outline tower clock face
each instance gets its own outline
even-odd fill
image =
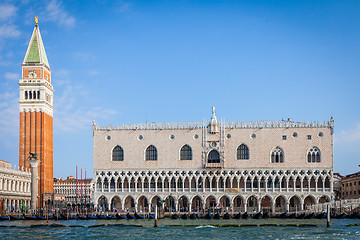
[[[37,76],[36,72],[34,69],[33,71],[29,71],[28,76],[28,78],[36,78]]]

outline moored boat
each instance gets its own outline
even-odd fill
[[[229,213],[225,213],[223,216],[223,219],[230,219],[231,217]]]

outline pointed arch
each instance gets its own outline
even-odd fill
[[[284,153],[283,149],[278,146],[276,147],[272,150],[271,157],[271,163],[283,163],[284,161]]]
[[[310,163],[321,162],[321,153],[319,148],[315,146],[310,149],[309,150],[307,156],[307,161]]]
[[[220,155],[218,151],[214,149],[213,150],[209,152],[208,157],[208,163],[220,163]]]
[[[247,145],[243,144],[242,143],[239,147],[238,145],[237,152],[237,160],[248,160],[250,157],[249,149]]]
[[[192,153],[192,149],[189,145],[185,144],[180,150],[180,160],[192,160],[193,158]]]
[[[114,147],[112,151],[112,161],[124,161],[124,152],[122,147],[118,145]]]
[[[156,147],[152,145],[151,145],[147,147],[145,154],[145,160],[151,161],[155,161],[158,160],[158,153]]]

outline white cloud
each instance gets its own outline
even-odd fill
[[[353,129],[345,130],[342,131],[337,134],[334,135],[334,142],[335,146],[339,146],[342,148],[346,148],[356,152],[360,151],[360,147],[359,149],[360,143],[360,123],[357,123],[355,127]]]
[[[19,114],[18,97],[17,93],[9,92],[2,92],[0,95],[0,117],[0,143],[6,145],[4,146],[9,146],[14,144],[13,139],[16,139],[18,132],[18,128],[19,128],[18,124]]]
[[[55,0],[51,0],[46,7],[46,18],[47,20],[55,22],[61,25],[63,25],[67,27],[74,27],[76,22],[76,19],[67,12],[64,8],[62,2]]]
[[[16,37],[20,36],[21,33],[20,32],[17,28],[17,26],[13,25],[5,25],[5,24],[0,26],[0,38],[7,38]]]
[[[74,55],[79,59],[84,62],[93,60],[94,58],[95,60],[95,56],[87,52],[75,52]]]
[[[15,73],[6,72],[4,76],[5,76],[5,79],[10,80],[19,80],[19,74]]]
[[[0,21],[6,21],[4,20],[11,21],[12,21],[12,18],[15,17],[17,9],[15,6],[11,5],[0,5]]]

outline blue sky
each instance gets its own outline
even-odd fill
[[[360,147],[360,67],[360,1],[105,1],[77,1],[73,0],[25,1],[0,1],[0,159],[18,164],[18,82],[21,72],[21,66],[34,25],[34,16],[38,16],[40,29],[51,68],[54,89],[54,177],[64,177],[75,174],[75,164],[88,168],[88,176],[92,174],[92,139],[91,120],[104,124],[114,124],[150,122],[199,122],[205,117],[210,118],[212,105],[216,106],[217,117],[230,121],[280,120],[290,118],[296,121],[312,121],[329,120],[332,114],[335,118],[334,153],[334,171],[347,174],[358,170]]]

